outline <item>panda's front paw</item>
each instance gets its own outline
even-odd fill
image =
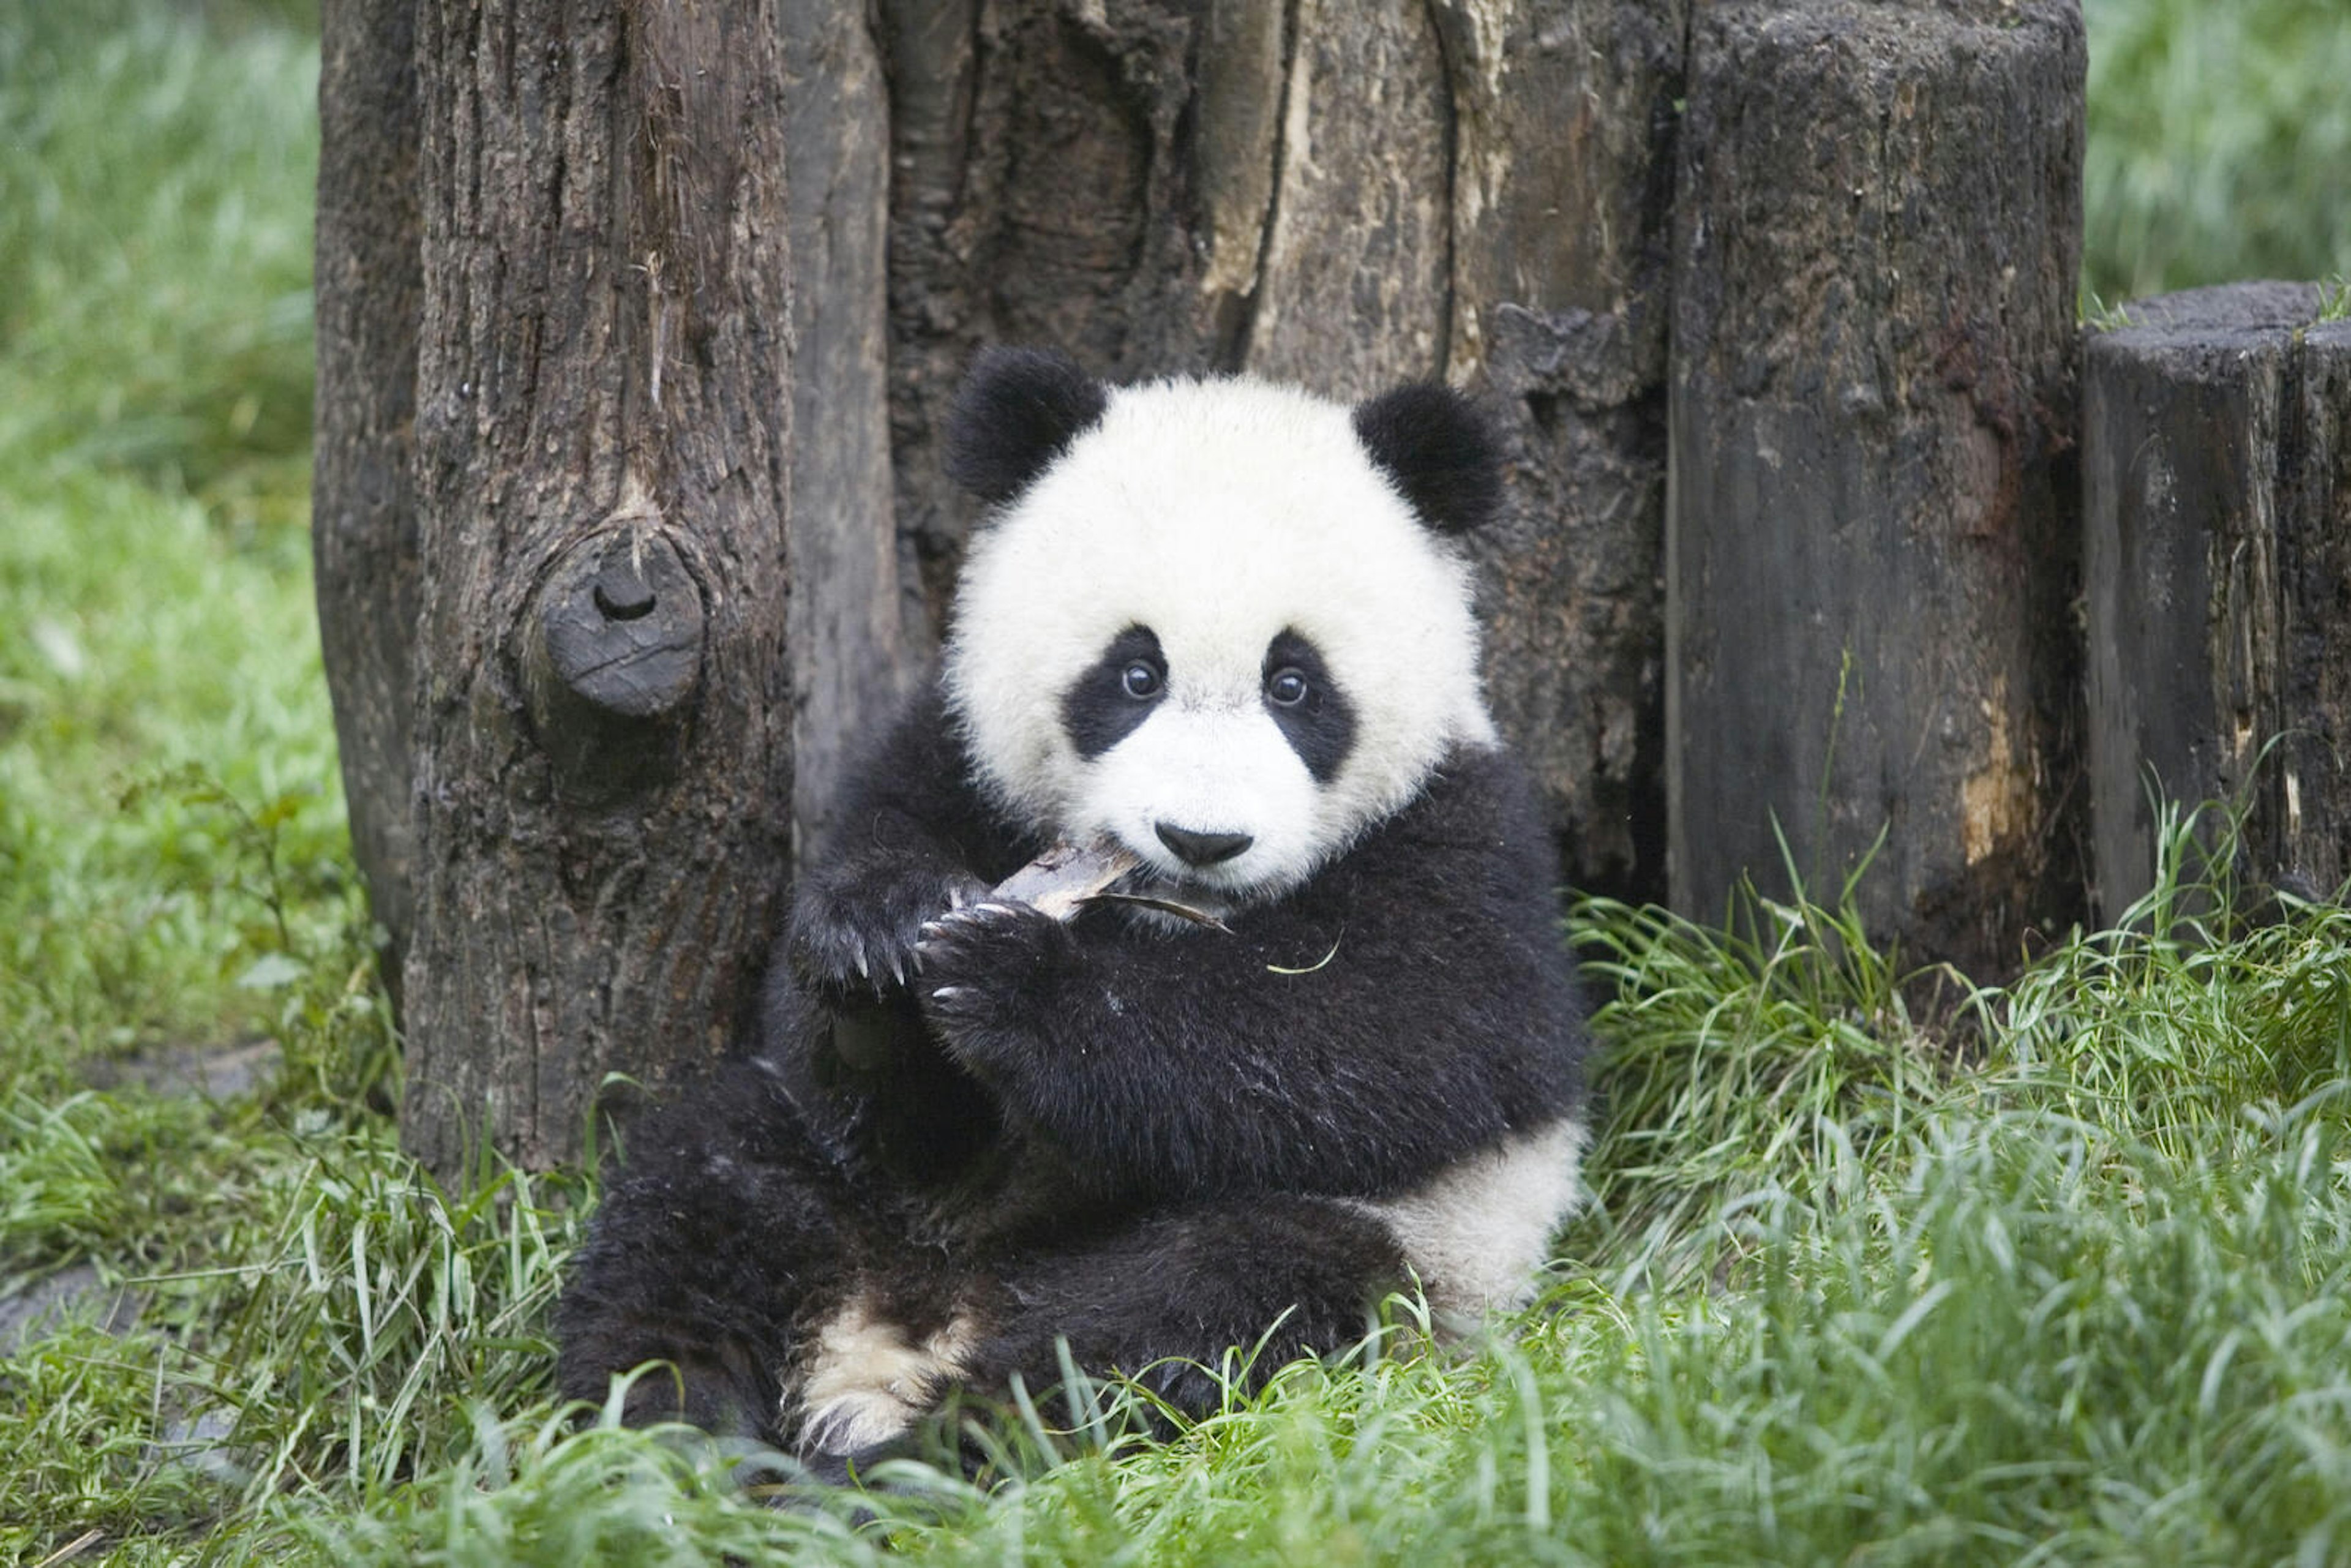
[[[919,977],[916,988],[925,1016],[954,1052],[976,1067],[990,1064],[1036,1019],[1052,1017],[1052,997],[1076,946],[1065,925],[1029,904],[983,900],[922,925],[915,951]]]
[[[835,998],[886,993],[911,981],[923,923],[966,906],[987,893],[987,885],[970,875],[910,872],[890,874],[858,874],[853,868],[810,880],[803,885],[793,908],[789,950],[796,971],[820,992]]]

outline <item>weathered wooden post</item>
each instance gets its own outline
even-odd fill
[[[1569,878],[1582,889],[1652,901],[1667,896],[1664,798],[1664,600],[1665,415],[1672,200],[1687,0],[1518,1],[1512,5],[1441,5],[1453,91],[1452,244],[1446,377],[1476,392],[1500,420],[1510,463],[1502,516],[1479,538],[1489,700],[1541,784]]]
[[[2084,439],[2090,760],[2096,892],[2103,917],[2114,920],[2153,884],[2157,850],[2154,800],[2233,800],[2246,808],[2241,873],[2311,895],[2335,894],[2351,874],[2351,322],[2318,323],[2322,291],[2309,285],[2251,283],[2202,289],[2133,303],[2118,329],[2090,332],[2085,358]]]
[[[2063,820],[2077,664],[2067,611],[2078,569],[2073,463],[2085,51],[2076,0],[1967,0],[1928,7],[1830,0],[1727,0],[1695,12],[1676,221],[1668,515],[1668,783],[1676,906],[1710,919],[1741,875],[1783,889],[1779,833],[1815,896],[1827,897],[1885,835],[1859,898],[1871,929],[1909,951],[1993,973],[2013,963],[2028,927],[2070,916],[2078,883]]]
[[[927,633],[918,604],[901,586],[914,579],[912,549],[903,547],[894,523],[888,374],[887,239],[891,114],[881,52],[862,7],[829,0],[789,0],[782,5],[786,91],[782,137],[793,270],[793,429],[798,433],[790,475],[789,659],[793,676],[794,827],[797,844],[824,831],[829,806],[862,732],[891,707],[918,669]]]

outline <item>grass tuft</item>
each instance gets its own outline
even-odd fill
[[[2321,280],[2319,307],[2315,320],[2320,323],[2330,323],[2351,319],[2351,279],[2340,269]]]
[[[1594,1089],[1604,1106],[1600,1137],[1587,1160],[1594,1183],[1594,1218],[1583,1227],[1591,1255],[1638,1270],[1664,1267],[1667,1279],[1709,1263],[1708,1249],[1688,1245],[1719,1233],[1701,1218],[1742,1193],[1813,1191],[1883,1138],[1899,1134],[1949,1076],[1951,1048],[1914,1023],[1907,998],[1922,988],[1870,942],[1855,906],[1855,886],[1846,883],[1834,910],[1811,901],[1798,878],[1795,897],[1782,904],[1742,886],[1723,928],[1708,928],[1664,910],[1591,898],[1580,903],[1571,925],[1589,977],[1614,988],[1595,1014]]]
[[[2163,810],[2156,883],[2111,931],[2076,935],[2003,993],[1987,993],[1986,1006],[1999,1017],[2002,1078],[2011,1087],[2086,1123],[2133,1127],[2185,1159],[2256,1104],[2293,1105],[2340,1096],[2351,1068],[2351,906],[2277,894],[2277,905],[2257,923],[2242,915],[2243,894],[2229,879],[2237,826],[2226,808],[2209,806],[2200,810]]]

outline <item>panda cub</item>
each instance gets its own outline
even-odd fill
[[[635,1381],[625,1413],[788,1446],[821,1470],[887,1449],[950,1392],[1057,1385],[1064,1365],[1136,1375],[1181,1409],[1213,1406],[1225,1353],[1264,1343],[1256,1372],[1359,1339],[1376,1298],[1416,1281],[1448,1316],[1522,1301],[1554,1228],[1576,1206],[1584,1129],[1579,1001],[1557,929],[1548,841],[1481,698],[1469,570],[1454,538],[1493,508],[1499,463],[1479,420],[1448,390],[1418,384],[1350,409],[1246,378],[1103,386],[1059,354],[996,350],[980,356],[946,431],[950,472],[992,507],[965,565],[940,680],[882,740],[841,802],[836,839],[810,858],[767,993],[761,1040],[712,1085],[638,1127],[559,1310],[566,1395],[602,1401],[611,1375],[658,1359],[675,1367]],[[1057,842],[1105,845],[1140,861],[1120,890],[1065,920],[990,890]]]

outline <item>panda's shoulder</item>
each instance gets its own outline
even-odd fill
[[[935,677],[907,695],[892,716],[877,727],[847,775],[834,814],[839,821],[854,822],[884,810],[903,810],[966,848],[982,872],[1008,873],[1022,857],[1027,839],[980,787],[967,734],[954,714],[941,681]]]
[[[1504,747],[1482,744],[1457,746],[1429,774],[1419,791],[1399,810],[1362,837],[1336,868],[1347,886],[1333,895],[1428,913],[1476,909],[1506,925],[1548,928],[1555,915],[1556,862],[1530,779],[1520,762]]]
[[[1499,743],[1457,743],[1433,766],[1419,789],[1374,838],[1398,853],[1470,852],[1489,855],[1517,852],[1541,852],[1545,841],[1531,780],[1518,757]]]

